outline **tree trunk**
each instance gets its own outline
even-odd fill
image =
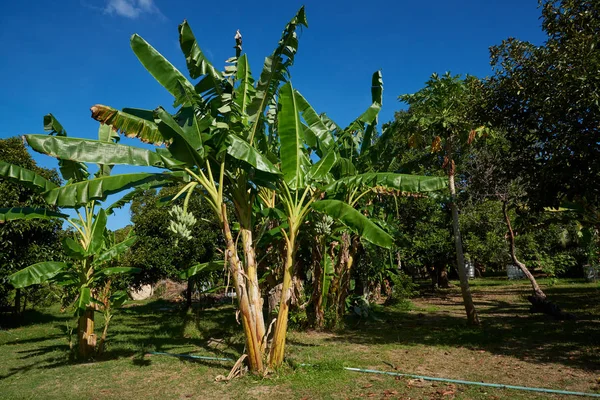
[[[457,269],[460,281],[461,290],[469,325],[479,325],[479,318],[473,302],[465,267],[465,264],[458,215],[458,209],[456,203],[456,191],[454,179],[454,162],[451,158],[449,161],[449,186],[451,194],[451,206],[456,253],[457,265]]]
[[[269,366],[274,368],[279,367],[283,363],[289,311],[292,287],[292,281],[293,265],[295,250],[296,233],[293,228],[294,222],[290,220],[288,225],[291,227],[289,235],[286,239],[286,256],[281,297],[278,315],[273,336],[272,346],[270,351]]]
[[[314,267],[313,280],[313,291],[311,297],[311,302],[313,305],[314,314],[313,319],[311,322],[312,327],[319,330],[323,329],[324,325],[323,294],[323,279],[325,272],[322,258],[327,256],[324,247],[324,240],[319,240],[313,248],[312,261]]]
[[[191,309],[192,305],[192,298],[194,287],[194,281],[193,277],[189,277],[187,281],[186,300],[186,309]]]
[[[266,345],[265,334],[265,323],[263,313],[263,301],[258,283],[257,270],[257,266],[252,236],[252,231],[246,227],[241,227],[241,233],[246,265],[246,274],[248,277],[248,299],[255,326],[256,334],[260,341]],[[264,348],[260,350],[264,352]]]
[[[14,310],[14,314],[18,315],[21,314],[21,289],[16,289],[15,300]]]
[[[86,360],[94,355],[96,344],[96,336],[94,333],[94,308],[89,306],[87,308],[79,318],[78,329],[78,354],[82,360]]]
[[[250,371],[255,372],[263,372],[263,364],[261,346],[261,338],[257,337],[255,316],[252,312],[248,298],[248,293],[243,269],[237,253],[237,249],[231,233],[227,217],[226,204],[223,204],[221,214],[222,226],[226,247],[226,259],[228,260],[229,268],[236,290],[238,305],[238,310],[242,321],[242,325],[245,333],[247,357]],[[258,282],[251,282],[250,285],[254,284],[258,285]]]
[[[532,286],[533,291],[533,295],[536,301],[542,301],[542,302],[546,300],[546,296],[537,283],[535,278],[528,269],[524,263],[520,262],[517,258],[516,253],[515,236],[512,227],[507,208],[507,201],[503,201],[502,206],[503,213],[504,217],[508,230],[509,234],[509,238],[510,252],[511,258],[514,264],[517,265],[529,280]]]
[[[112,315],[110,315],[106,317],[105,323],[102,335],[98,346],[97,355],[99,356],[103,354],[107,336],[108,327],[111,319],[112,319]]]
[[[350,255],[350,236],[347,232],[343,232],[341,238],[340,246],[336,264],[335,263],[334,275],[331,282],[328,298],[328,305],[333,308],[333,314],[336,318],[332,325],[336,326],[338,322],[338,317],[340,313],[338,309],[339,305],[339,298],[345,271]]]
[[[342,282],[340,288],[338,292],[337,301],[337,319],[338,321],[342,319],[345,312],[345,303],[348,293],[350,289],[351,273],[358,251],[360,243],[360,239],[358,235],[354,235],[351,240],[351,245],[348,252],[348,256],[345,261],[346,261],[346,265],[342,267],[343,275]]]
[[[439,287],[442,288],[449,288],[450,286],[448,276],[447,267],[445,263],[441,263],[436,266],[437,282]]]

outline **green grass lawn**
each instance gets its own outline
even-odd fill
[[[5,399],[311,399],[381,398],[424,399],[512,399],[563,398],[556,395],[440,383],[344,371],[346,366],[467,380],[600,393],[600,286],[573,280],[561,280],[553,286],[542,280],[542,287],[553,301],[579,317],[574,321],[557,321],[547,316],[529,313],[526,298],[530,288],[525,281],[511,282],[500,279],[480,279],[472,281],[473,295],[482,320],[482,328],[467,328],[458,287],[414,298],[411,307],[378,307],[373,319],[365,320],[348,320],[346,329],[334,332],[288,332],[287,366],[266,378],[247,376],[228,382],[215,382],[216,375],[227,375],[232,363],[186,359],[148,354],[153,351],[223,357],[237,359],[244,349],[241,328],[236,324],[233,304],[184,312],[179,304],[160,300],[130,304],[115,316],[110,330],[107,350],[101,359],[88,363],[74,363],[69,360],[67,325],[74,320],[56,308],[28,311],[18,327],[4,315],[0,317],[0,398]]]

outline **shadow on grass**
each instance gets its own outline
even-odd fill
[[[223,306],[201,310],[198,304],[191,310],[185,310],[179,303],[158,300],[143,304],[131,304],[116,313],[109,328],[106,348],[102,355],[95,358],[94,363],[129,358],[134,366],[142,367],[150,365],[153,357],[161,357],[147,354],[152,351],[203,355],[237,359],[243,350],[243,342],[235,318],[235,312],[232,306]],[[10,368],[6,374],[0,376],[0,380],[19,373],[23,373],[33,369],[52,369],[77,362],[70,360],[65,324],[72,316],[66,315],[27,312],[26,325],[39,325],[39,330],[26,338],[17,337],[3,344],[16,346],[14,353],[20,361],[35,361],[31,364]],[[198,363],[215,368],[225,368],[223,363],[197,359],[177,358],[181,363]],[[96,332],[100,333],[103,326],[102,314],[96,314]],[[63,333],[46,334],[47,329],[60,329]],[[16,323],[17,327],[24,325]]]
[[[49,323],[60,321],[67,321],[70,317],[69,315],[61,314],[49,313],[35,309],[29,309],[18,315],[11,313],[0,313],[0,329],[12,329],[20,327]]]
[[[325,340],[333,343],[342,342],[361,344],[390,344],[464,347],[476,350],[483,350],[495,354],[512,356],[530,362],[553,362],[588,370],[600,370],[600,289],[589,286],[553,287],[544,289],[550,299],[564,309],[577,315],[577,321],[560,321],[543,314],[531,314],[526,299],[515,303],[491,298],[475,299],[482,323],[480,328],[466,326],[466,318],[462,314],[460,295],[451,297],[453,313],[447,313],[448,301],[443,301],[435,306],[436,312],[408,312],[387,307],[377,312],[378,322],[370,321],[358,324],[349,320],[348,328]],[[518,288],[508,287],[507,292],[523,297],[530,293],[525,285]]]

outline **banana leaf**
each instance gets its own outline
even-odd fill
[[[258,170],[272,174],[281,175],[281,173],[271,162],[268,158],[264,156],[251,146],[244,140],[231,133],[228,137],[230,144],[227,149],[227,154],[235,159],[246,162]]]
[[[41,219],[45,219],[47,220],[55,218],[61,218],[65,219],[69,217],[68,215],[62,213],[40,208],[16,208],[0,209],[0,223],[1,223],[13,220]]]
[[[173,174],[143,173],[135,173],[131,174],[125,174],[102,177],[69,184],[62,187],[55,188],[43,193],[44,200],[50,205],[55,205],[61,207],[74,208],[82,206],[92,200],[105,200],[107,196],[140,185],[151,182],[162,182],[167,183],[174,180],[177,175]]]
[[[391,248],[394,242],[392,237],[361,213],[346,203],[338,200],[323,200],[312,203],[312,208],[318,211],[326,214],[339,221],[368,241],[381,247],[387,248]]]
[[[95,140],[75,138],[40,135],[26,135],[25,137],[29,145],[36,151],[64,160],[69,160],[107,165],[116,164],[139,166],[151,166],[161,168],[173,168],[181,165],[182,163],[146,149]]]
[[[284,178],[288,185],[293,189],[304,187],[305,183],[304,179],[306,172],[310,166],[310,162],[305,152],[303,130],[292,85],[288,82],[280,88],[279,99],[280,110],[278,114],[278,132],[280,140],[280,151],[281,169]]]
[[[153,144],[158,146],[169,142],[169,138],[163,137],[154,121],[153,112],[148,110],[126,109],[122,111],[101,104],[97,104],[91,107],[92,118],[104,124],[111,126],[114,131],[118,131],[130,138],[136,137],[146,143]]]
[[[96,257],[94,258],[93,265],[100,265],[109,261],[125,253],[133,244],[137,238],[133,236],[111,247]]]
[[[53,189],[58,186],[54,183],[30,170],[15,165],[0,161],[0,177],[13,182],[19,183],[25,186],[33,189],[37,191],[45,191]]]
[[[130,43],[132,48],[138,59],[150,74],[166,89],[176,98],[180,95],[180,91],[178,86],[180,82],[194,92],[194,86],[182,75],[180,71],[176,68],[161,54],[137,34],[133,34]]]
[[[434,191],[443,189],[447,187],[447,179],[442,177],[413,175],[390,173],[366,173],[342,178],[327,186],[323,189],[329,196],[346,190],[349,188],[362,187],[372,187],[370,188],[381,187],[391,189],[403,192],[416,193]]]
[[[68,267],[67,263],[61,262],[47,261],[34,264],[12,274],[8,277],[8,281],[16,288],[23,288],[35,284],[39,284],[44,282],[55,276],[57,274]]]
[[[217,271],[223,269],[224,265],[224,261],[220,260],[218,261],[212,261],[210,262],[197,264],[180,273],[179,278],[184,280],[194,276],[201,272]]]

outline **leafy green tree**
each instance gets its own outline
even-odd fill
[[[476,78],[468,77],[464,80],[447,72],[442,77],[434,73],[424,88],[413,94],[407,94],[400,96],[400,100],[408,104],[408,123],[415,131],[413,135],[409,140],[416,145],[420,143],[431,143],[430,148],[432,152],[443,152],[444,156],[442,167],[448,174],[451,199],[450,205],[452,214],[458,274],[460,279],[461,290],[469,324],[478,325],[479,321],[470,291],[465,265],[459,222],[459,213],[457,203],[457,195],[455,182],[456,170],[456,160],[467,151],[467,147],[483,129],[477,126],[471,113],[473,97],[473,88],[477,86],[478,82]]]
[[[20,313],[21,307],[25,308],[29,298],[32,305],[39,301],[39,287],[27,289],[17,289],[16,293],[6,278],[11,274],[27,266],[43,260],[45,256],[60,258],[61,251],[59,237],[61,226],[60,221],[44,220],[20,220],[11,222],[0,221],[0,308],[9,307],[14,299],[14,310]],[[55,184],[60,184],[60,179],[55,171],[38,167],[26,149],[22,139],[16,137],[7,139],[0,139],[0,161],[31,170]],[[44,201],[34,189],[0,178],[0,208],[15,207],[29,207],[34,208],[44,206]]]
[[[518,152],[518,159],[514,166],[519,176],[523,176],[529,185],[528,192],[532,202],[538,209],[547,206],[558,206],[563,200],[574,200],[597,207],[600,191],[600,148],[598,144],[598,128],[600,124],[600,82],[597,72],[600,68],[600,40],[598,33],[600,26],[600,3],[595,1],[573,0],[545,0],[540,2],[542,13],[542,29],[547,35],[545,43],[539,46],[513,38],[506,39],[501,44],[491,48],[491,62],[495,74],[486,82],[487,94],[484,106],[487,120],[507,132],[508,138]]]

